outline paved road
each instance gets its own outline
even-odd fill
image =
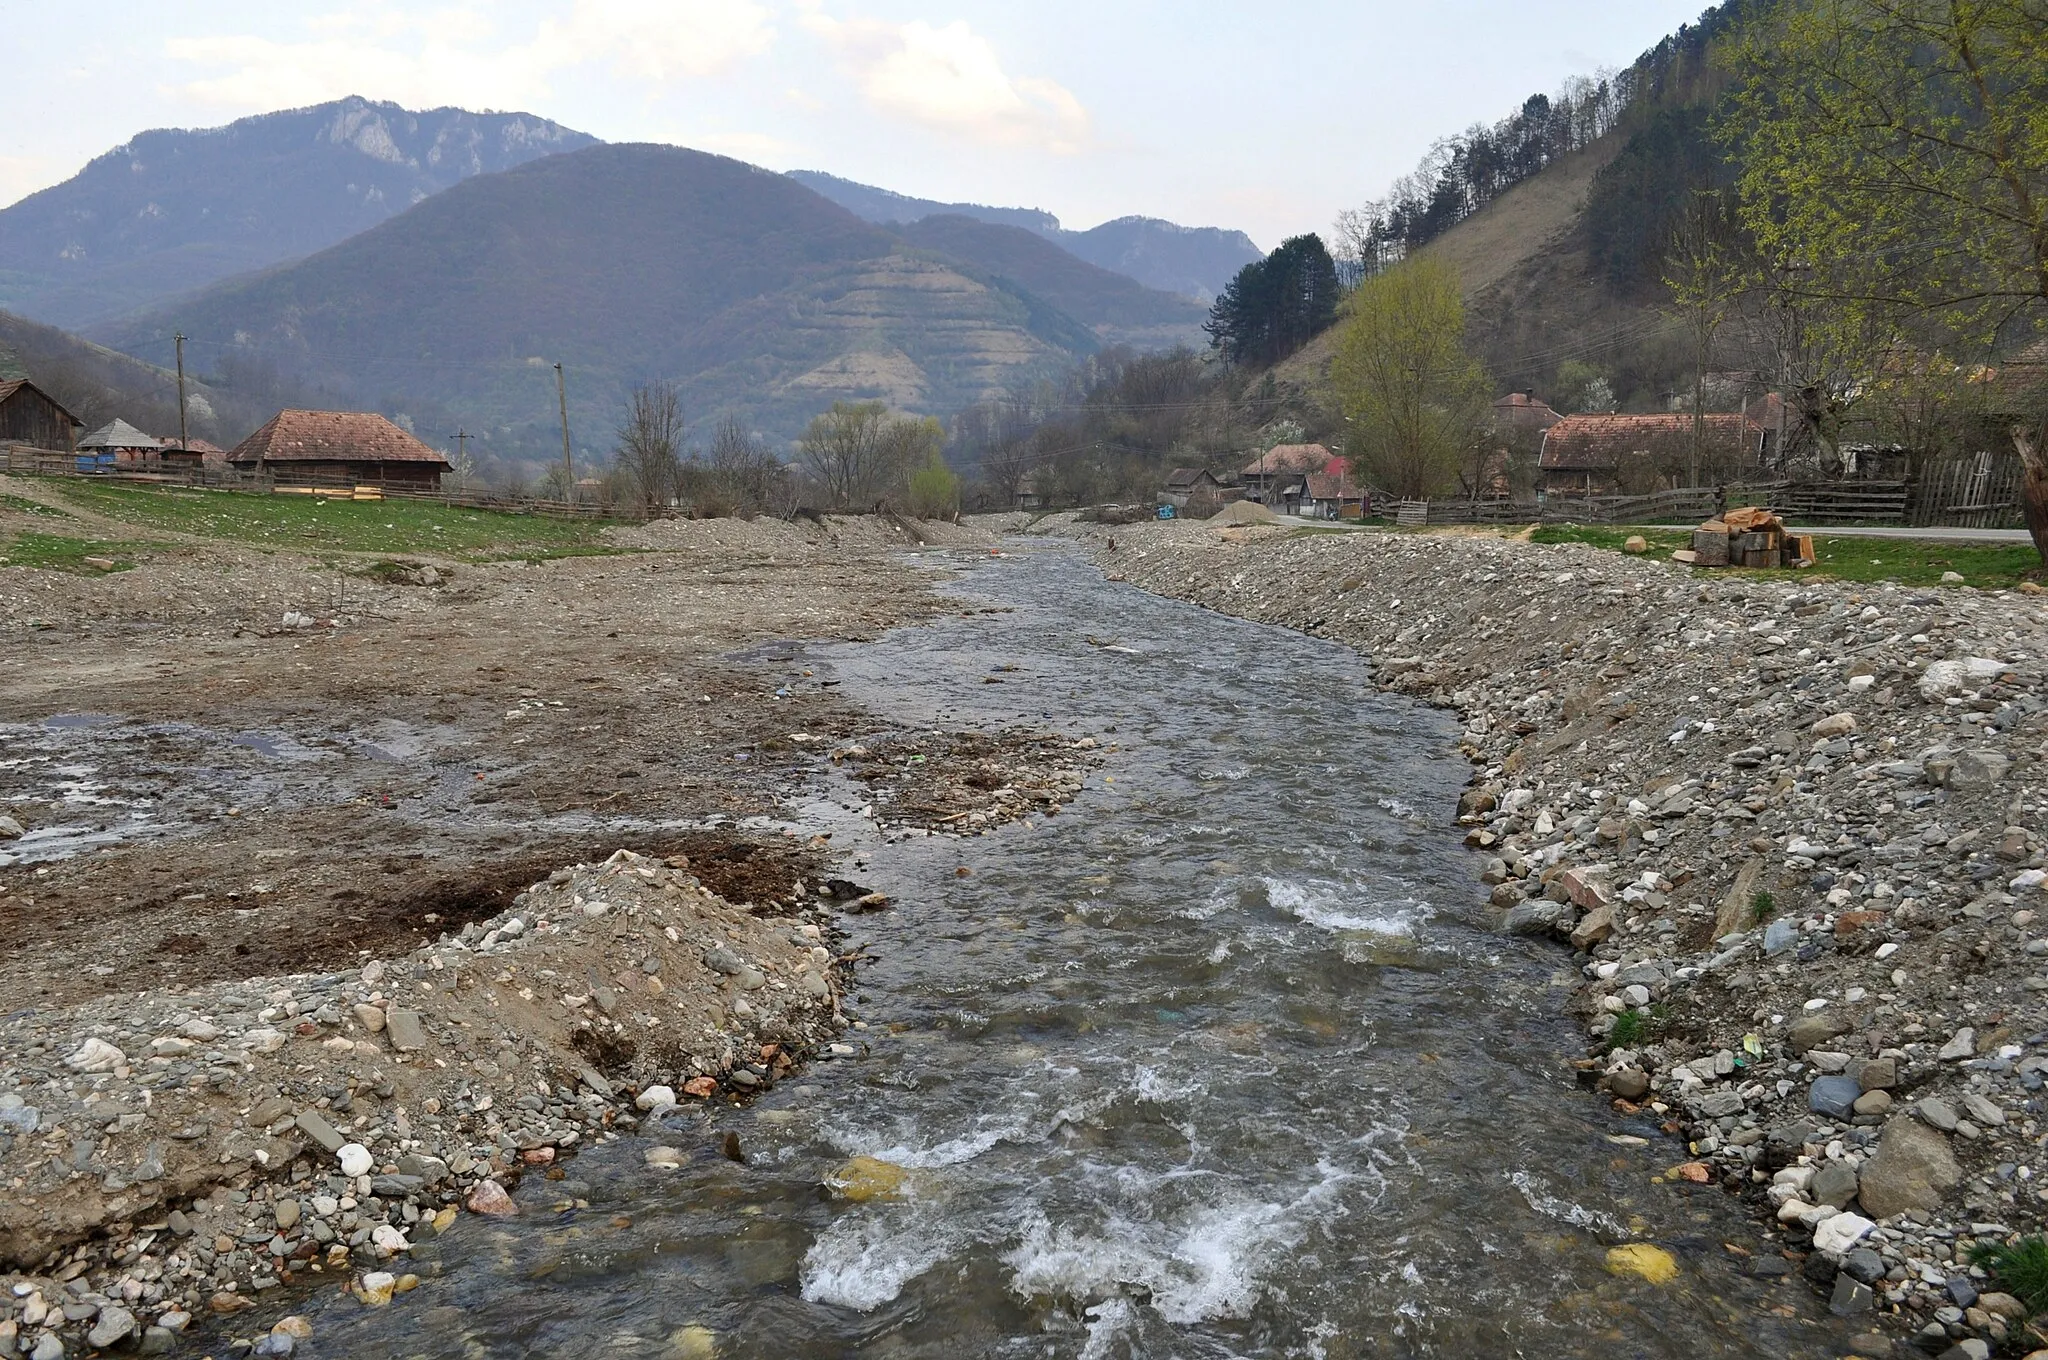
[[[2030,541],[2027,531],[2020,529],[1992,529],[1945,527],[1795,527],[1796,532],[1813,534],[1824,537],[1847,536],[1883,539],[1911,539],[1942,542],[2000,544],[2005,543],[2024,544]]]

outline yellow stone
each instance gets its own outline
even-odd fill
[[[458,1215],[458,1209],[451,1205],[442,1208],[435,1215],[433,1221],[436,1234],[446,1233],[453,1225]]]
[[[717,1343],[715,1333],[699,1325],[689,1325],[679,1329],[670,1337],[666,1360],[713,1360],[717,1353]]]
[[[904,1168],[872,1157],[856,1156],[838,1168],[826,1178],[826,1186],[848,1202],[863,1203],[876,1199],[898,1198],[908,1175]]]
[[[1606,1270],[1615,1275],[1637,1275],[1651,1283],[1661,1285],[1669,1282],[1676,1277],[1678,1269],[1675,1259],[1669,1252],[1648,1243],[1630,1243],[1609,1249],[1606,1259]]]

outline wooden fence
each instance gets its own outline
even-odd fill
[[[1978,454],[1931,463],[1923,468],[1903,521],[1914,526],[1942,526],[1983,528],[2024,528],[2025,524],[2022,490],[2023,469],[2017,455]]]
[[[1496,499],[1381,502],[1396,507],[1397,522],[1403,525],[1442,524],[1524,525],[1534,523],[1629,524],[1696,524],[1740,505],[1764,506],[1799,525],[2025,528],[2020,463],[2014,456],[1981,455],[1929,464],[1916,481],[1803,483],[1779,481],[1668,490],[1637,496],[1548,496],[1539,501]]]

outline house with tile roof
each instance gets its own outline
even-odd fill
[[[1547,494],[1590,494],[1637,493],[1687,483],[1691,464],[1694,418],[1690,411],[1636,415],[1585,413],[1563,417],[1545,431],[1538,462],[1541,489]],[[1769,433],[1764,425],[1747,415],[1711,412],[1703,417],[1703,478],[1717,479],[1732,470],[1757,468],[1765,458]]]
[[[1331,450],[1320,444],[1283,444],[1274,446],[1246,465],[1240,474],[1247,498],[1267,505],[1283,513],[1296,514],[1308,499],[1308,475],[1325,471],[1333,456]]]
[[[227,463],[239,472],[270,475],[280,482],[312,484],[374,483],[437,491],[443,474],[453,469],[447,458],[379,414],[286,409],[228,452]]]

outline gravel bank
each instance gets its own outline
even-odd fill
[[[1863,586],[1702,573],[1576,545],[1546,547],[1492,538],[1211,529],[1202,525],[1120,526],[1111,552],[1101,531],[1051,520],[1042,528],[1090,539],[1103,566],[1142,587],[1235,615],[1335,639],[1371,655],[1383,684],[1459,711],[1475,776],[1458,814],[1503,930],[1552,937],[1578,953],[1574,1006],[1590,1043],[1580,1076],[1625,1112],[1651,1111],[1684,1147],[1667,1177],[1677,1194],[1722,1191],[1747,1197],[1771,1239],[1750,1258],[1758,1275],[1801,1275],[1843,1314],[1876,1313],[1929,1348],[2043,1345],[2024,1306],[1971,1263],[1972,1248],[2042,1230],[2048,1210],[2048,899],[2041,888],[2048,859],[2048,599],[2037,593]]]
[[[0,1254],[39,1268],[0,1280],[0,1354],[64,1355],[63,1345],[166,1351],[197,1316],[240,1313],[268,1290],[336,1275],[373,1307],[417,1283],[403,1263],[412,1244],[446,1231],[463,1210],[489,1216],[519,1213],[518,1184],[584,1144],[611,1140],[647,1121],[695,1121],[689,1106],[754,1092],[811,1055],[829,1056],[841,1025],[830,911],[801,883],[770,917],[737,908],[704,890],[682,858],[666,862],[622,851],[602,864],[567,867],[518,895],[510,911],[406,956],[323,974],[274,977],[97,1001],[9,1018],[0,1037],[7,1058],[0,1070]]]

